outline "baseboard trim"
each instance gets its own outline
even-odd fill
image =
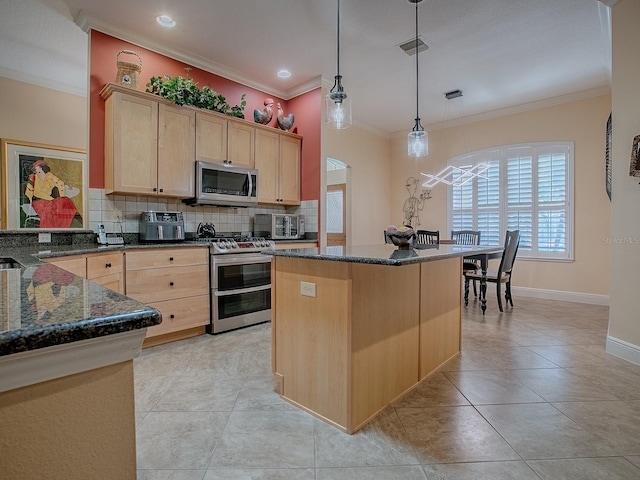
[[[589,304],[609,306],[609,295],[591,294],[576,292],[561,291],[526,287],[520,287],[512,286],[512,294],[528,297],[539,298]]]
[[[640,347],[636,345],[624,341],[611,336],[607,336],[605,352],[614,355],[637,365],[640,365]]]

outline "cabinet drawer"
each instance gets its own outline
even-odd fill
[[[90,279],[123,272],[124,270],[124,257],[122,252],[117,253],[101,254],[87,256],[87,278]]]
[[[48,262],[76,275],[77,275],[87,279],[86,260],[84,256],[71,256],[67,257],[63,257],[45,260]]]
[[[127,267],[126,278],[126,294],[131,297],[143,303],[147,303],[198,295],[209,295],[209,264],[166,268],[156,268],[140,270],[131,270]]]
[[[208,325],[210,320],[209,294],[151,303],[150,306],[159,310],[162,314],[163,319],[161,324],[148,328],[147,333],[147,337],[155,336],[204,325]]]
[[[160,248],[152,250],[126,252],[127,271],[146,269],[151,268],[196,265],[208,265],[209,258],[208,247],[201,248]]]

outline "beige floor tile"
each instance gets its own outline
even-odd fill
[[[401,422],[393,409],[387,409],[362,429],[352,435],[344,433],[334,427],[319,420],[315,420],[315,449],[316,467],[320,468],[329,467],[352,467],[419,464],[418,459]]]
[[[395,466],[393,467],[375,467],[353,468],[321,468],[317,469],[317,473],[316,480],[427,480],[422,468],[418,466]]]
[[[470,346],[466,344],[463,339],[463,346],[460,354],[455,356],[438,369],[442,372],[453,371],[476,370],[494,370],[499,368],[496,364],[486,357],[480,350],[487,350],[476,345]]]
[[[267,413],[260,411],[232,412],[211,458],[209,468],[297,468],[314,467],[313,417],[303,412],[297,411],[272,411]]]
[[[538,346],[528,347],[535,353],[559,366],[568,368],[573,367],[596,366],[613,366],[620,363],[611,355],[606,356],[597,354],[580,345],[565,345],[561,346]]]
[[[205,474],[205,470],[138,470],[137,476],[137,480],[203,480]]]
[[[557,368],[551,369],[511,370],[510,373],[526,386],[548,402],[555,402],[566,401],[570,402],[581,401],[620,400],[610,389],[601,388],[597,385],[583,377],[570,373],[565,369]]]
[[[499,347],[488,349],[486,355],[494,364],[498,365],[498,369],[518,369],[541,368],[554,368],[559,366],[533,351],[536,347],[511,346],[507,348]]]
[[[587,430],[601,437],[614,446],[617,452],[623,455],[640,455],[640,401],[629,402],[617,401],[603,401],[599,402],[578,402],[554,403],[553,405],[574,421]]]
[[[238,394],[233,410],[237,411],[258,410],[298,410],[294,406],[281,398],[279,391],[279,381],[272,375],[267,376],[247,377],[243,378],[243,384]]]
[[[424,470],[428,480],[539,480],[539,478],[525,462],[521,461],[511,461],[507,462],[489,462],[428,465],[424,466]]]
[[[426,464],[437,463],[512,460],[520,459],[516,453],[479,413],[472,407],[466,405],[456,407],[395,408],[406,430],[409,440],[418,453],[420,462]]]
[[[313,469],[309,468],[268,469],[262,469],[258,468],[254,469],[245,468],[239,469],[215,469],[208,469],[203,480],[315,480],[315,474]]]
[[[144,375],[140,374],[135,370],[134,380],[135,392],[135,400],[136,411],[150,411],[175,382],[179,379],[179,376],[153,375]]]
[[[529,403],[543,402],[543,399],[512,376],[508,371],[500,370],[496,371],[479,371],[447,372],[446,376],[456,387],[473,405],[490,404]]]
[[[229,414],[221,412],[150,412],[139,425],[136,432],[137,454],[137,465],[139,469],[206,469],[215,445],[221,435]]]
[[[581,458],[550,460],[537,460],[527,462],[542,480],[637,480],[640,476],[640,469],[621,457],[611,457],[607,458]]]
[[[608,389],[619,398],[625,400],[640,400],[640,369],[637,367],[617,367],[613,366],[599,367],[580,367],[568,368],[569,372],[585,378],[604,389]]]
[[[393,404],[396,407],[418,407],[441,406],[469,405],[468,401],[443,373],[437,371],[425,379],[416,387]]]
[[[635,465],[635,466],[640,467],[640,456],[627,456],[626,459],[628,460]]]
[[[567,417],[551,405],[544,403],[536,404],[512,405],[488,405],[476,407],[479,412],[523,459],[537,459],[615,455],[615,449],[600,437],[588,431],[577,423]]]
[[[243,379],[225,378],[214,376],[198,375],[200,376],[183,376],[177,379],[167,390],[154,406],[153,411],[225,411],[230,412],[233,408],[243,383]]]

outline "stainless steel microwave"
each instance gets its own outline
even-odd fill
[[[224,164],[196,161],[195,184],[194,197],[183,201],[191,205],[203,205],[245,207],[258,205],[258,170]]]

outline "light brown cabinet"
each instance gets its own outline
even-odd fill
[[[228,131],[227,120],[216,114],[203,112],[196,112],[196,159],[215,163],[224,162],[227,158],[227,143]]]
[[[234,166],[238,166],[254,168],[255,162],[255,147],[254,142],[256,130],[253,126],[242,121],[232,120],[228,120],[228,147],[227,162]]]
[[[136,92],[110,84],[100,93],[105,100],[105,193],[141,194],[185,198],[193,194],[195,146],[195,110],[157,101],[142,92]]]
[[[209,296],[209,259],[208,248],[166,248],[150,250],[135,250],[126,252],[126,275],[127,295],[160,311],[163,317],[162,323],[147,330],[147,339],[168,334],[175,334],[184,337],[204,332],[204,326],[209,324],[210,319]]]
[[[124,273],[124,258],[122,250],[117,252],[101,253],[85,255],[64,257],[48,259],[46,261],[74,274],[93,281],[93,282],[117,292],[123,294],[125,293]]]
[[[259,196],[259,203],[267,203],[283,205],[300,205],[300,156],[301,142],[300,138],[259,129],[256,129],[255,142],[256,146],[255,167],[260,171]]]

